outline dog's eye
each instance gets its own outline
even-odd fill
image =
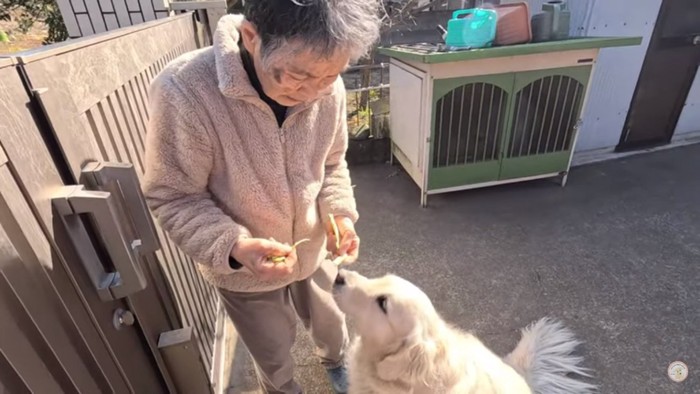
[[[387,313],[387,297],[385,296],[380,296],[376,298],[376,301],[381,310],[385,313]]]

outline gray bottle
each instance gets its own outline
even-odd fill
[[[544,12],[533,15],[531,23],[533,34],[533,42],[539,42],[557,40],[564,40],[569,38],[570,19],[571,15],[565,0],[552,0],[541,5]]]

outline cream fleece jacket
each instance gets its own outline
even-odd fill
[[[170,63],[154,81],[150,89],[150,118],[147,137],[144,191],[148,204],[161,226],[178,246],[196,262],[204,278],[217,287],[240,292],[269,291],[309,277],[327,257],[325,225],[329,214],[349,216],[355,222],[358,217],[345,155],[347,146],[346,103],[345,89],[340,78],[322,97],[313,102],[290,108],[281,128],[269,106],[263,102],[251,84],[243,67],[238,46],[241,16],[227,15],[217,25],[213,46],[185,54]],[[227,262],[231,251],[240,236],[270,238],[291,244],[306,237],[312,240],[297,247],[298,264],[290,277],[274,281],[261,281],[247,269],[232,270]]]

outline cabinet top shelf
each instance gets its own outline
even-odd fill
[[[504,57],[537,54],[562,51],[640,45],[642,37],[579,37],[565,40],[495,47],[479,49],[445,52],[436,52],[437,45],[409,45],[378,48],[378,52],[383,55],[403,60],[430,64],[462,61],[500,57]]]

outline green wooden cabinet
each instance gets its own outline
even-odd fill
[[[533,44],[455,53],[440,53],[422,55],[399,49],[383,49],[382,53],[391,56],[391,125],[392,153],[421,188],[423,206],[427,205],[427,195],[525,180],[559,176],[565,185],[593,68],[600,47],[638,44],[639,39],[587,39],[569,40],[555,43]],[[485,56],[491,50],[495,57]]]

